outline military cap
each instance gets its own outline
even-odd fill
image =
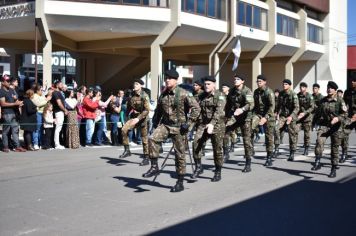
[[[280,93],[280,90],[279,89],[275,89],[274,91],[276,94],[276,92]]]
[[[217,82],[216,81],[216,80],[214,76],[207,76],[206,78],[205,76],[205,81]]]
[[[320,88],[320,85],[318,83],[314,83],[313,85],[313,89],[315,87]]]
[[[343,93],[343,90],[339,89],[338,88],[337,93]]]
[[[292,84],[291,80],[287,79],[285,79],[284,78],[283,83],[286,83],[290,85]]]
[[[300,87],[308,87],[308,86],[305,82],[301,82],[300,85]]]
[[[136,79],[135,78],[134,83],[138,83],[142,85],[144,85],[144,82],[140,79]]]
[[[328,88],[331,88],[337,90],[338,89],[338,85],[333,81],[329,81],[327,85]]]
[[[230,87],[228,84],[224,83],[220,86],[223,87]]]
[[[261,80],[265,81],[268,79],[263,75],[258,75],[257,78],[257,80]]]
[[[174,69],[170,69],[170,70],[165,71],[165,76],[170,78],[177,79],[179,78],[179,76],[178,72]]]
[[[234,76],[235,79],[236,77],[241,79],[241,80],[245,81],[245,78],[240,75],[238,75],[237,72]]]
[[[202,87],[204,86],[204,79],[206,78],[201,78],[196,80],[195,79],[194,84],[200,85],[198,86]]]

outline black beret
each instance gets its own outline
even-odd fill
[[[220,86],[223,87],[229,87],[230,89],[230,86],[228,84],[224,83]]]
[[[339,93],[343,93],[343,90],[339,89],[336,91]]]
[[[234,76],[235,79],[237,77],[244,81],[246,79],[240,75],[237,74],[237,72]]]
[[[144,82],[140,79],[136,79],[135,78],[134,83],[138,83],[142,85],[144,85]]]
[[[308,87],[308,86],[305,82],[301,82],[300,85],[300,87]]]
[[[316,83],[313,84],[313,89],[315,87],[320,88],[320,85]]]
[[[179,76],[178,72],[174,69],[170,69],[170,70],[165,71],[165,76],[171,78],[178,79],[179,77]]]
[[[258,75],[257,78],[257,80],[261,80],[265,81],[268,79],[263,75]]]
[[[194,81],[194,84],[196,84],[200,86],[201,87],[205,86],[204,85],[204,82],[205,78],[200,78],[202,79],[198,79]]]
[[[338,89],[338,85],[334,82],[333,81],[329,81],[327,85],[328,88],[332,88],[336,90]]]
[[[284,78],[283,83],[286,83],[290,85],[292,84],[291,80],[287,79],[285,79]]]
[[[276,92],[280,93],[280,90],[279,89],[275,89],[274,91],[276,94]]]
[[[205,76],[205,81],[217,82],[216,81],[216,80],[214,76],[207,76],[206,78]]]

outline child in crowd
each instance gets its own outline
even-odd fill
[[[52,146],[53,136],[53,129],[55,121],[55,120],[53,117],[53,107],[51,103],[48,103],[45,107],[43,113],[43,120],[44,134],[44,138],[43,140],[44,144],[42,147],[42,149],[50,149],[54,146]]]

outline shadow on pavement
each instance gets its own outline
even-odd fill
[[[334,183],[315,181],[305,179],[287,186],[221,209],[155,232],[150,234],[153,235],[260,235],[295,235],[299,236],[312,235],[356,235],[355,218],[356,220],[356,206],[355,202],[356,190],[356,174]]]
[[[118,158],[104,157],[100,157],[100,159],[106,160],[108,164],[110,164],[118,166],[122,166],[126,164],[139,164],[139,162],[133,162],[128,160],[129,158],[122,159]]]
[[[152,178],[150,179],[140,179],[127,177],[121,176],[115,176],[117,177],[113,177],[113,178],[126,183],[125,186],[126,187],[131,188],[136,190],[133,192],[142,192],[151,191],[148,189],[146,189],[140,186],[152,186],[161,188],[165,188],[170,189],[171,187],[172,186],[163,185],[156,181],[154,182],[152,182]]]

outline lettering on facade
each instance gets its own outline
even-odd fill
[[[29,3],[14,5],[1,7],[0,10],[0,19],[7,19],[21,17],[30,15],[35,13],[35,7],[34,2],[29,2]]]
[[[64,58],[66,57],[60,56],[52,56],[52,65],[55,66],[60,66],[75,67],[76,65],[76,60],[70,57]],[[42,65],[43,63],[43,57],[40,55],[38,55],[37,58],[37,63],[38,65]],[[31,55],[31,64],[34,65],[35,63],[36,56],[35,55]]]

